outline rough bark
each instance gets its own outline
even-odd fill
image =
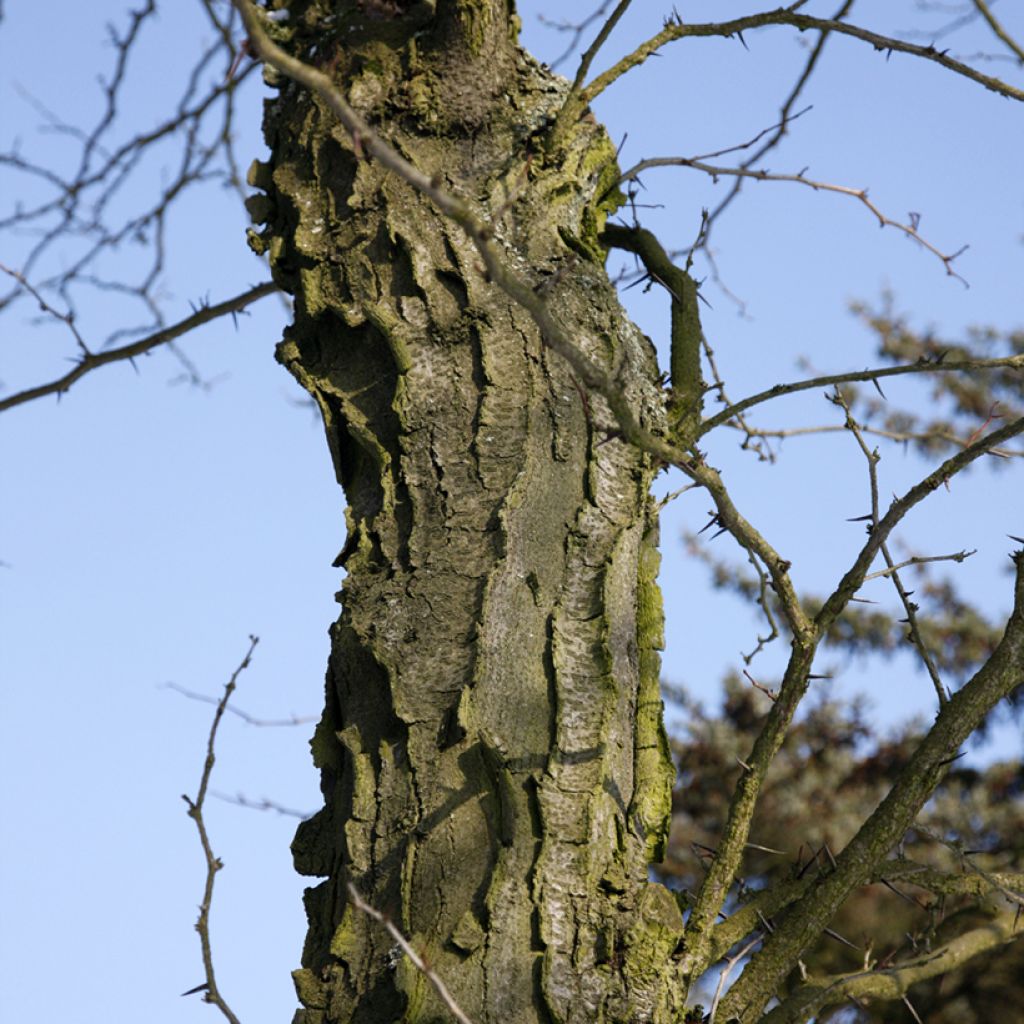
[[[298,870],[326,879],[306,892],[309,933],[296,981],[304,1023],[446,1020],[428,982],[395,952],[382,928],[347,903],[348,882],[401,927],[444,979],[465,1012],[479,1022],[655,1021],[677,1017],[679,992],[665,967],[682,933],[678,903],[647,875],[666,838],[673,771],[663,729],[658,683],[662,625],[650,460],[616,438],[605,404],[579,389],[563,361],[546,349],[530,318],[485,279],[469,241],[408,186],[367,160],[314,97],[269,75],[280,92],[267,106],[265,129],[273,157],[250,174],[263,193],[249,207],[264,227],[251,243],[270,253],[276,281],[295,295],[295,316],[278,357],[317,400],[347,505],[341,616],[333,626],[325,711],[312,744],[326,805],[295,837]],[[564,100],[566,83],[519,50],[514,14],[504,0],[348,5],[293,1],[280,38],[292,53],[331,69],[355,107],[400,152],[486,214],[512,262],[531,277],[587,354],[613,373],[648,427],[664,429],[664,412],[651,345],[625,318],[606,274],[598,236],[611,200],[600,199],[617,176],[614,148],[591,117],[577,122],[556,153],[545,153],[540,137]]]

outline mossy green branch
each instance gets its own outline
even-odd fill
[[[631,0],[621,0],[605,22],[590,46],[582,55],[578,69],[565,100],[547,136],[546,145],[549,152],[556,151],[569,127],[579,118],[586,108],[586,102],[581,100],[587,76],[594,59],[618,22],[631,4]]]
[[[902,858],[884,861],[870,879],[870,883],[885,882],[910,884],[937,895],[983,897],[998,893],[1004,889],[1014,892],[1024,892],[1024,873],[997,872],[988,877],[975,872],[948,873],[910,860]],[[817,875],[808,874],[801,878],[783,879],[754,894],[724,921],[714,927],[709,951],[709,963],[715,963],[746,937],[763,927],[763,921],[799,901],[814,885]]]
[[[695,441],[700,431],[705,387],[702,376],[701,357],[703,334],[699,313],[699,300],[697,284],[687,270],[675,265],[655,235],[643,228],[608,224],[600,237],[604,244],[631,252],[639,257],[650,277],[664,287],[671,297],[671,345],[670,366],[672,391],[668,412],[675,439],[680,447],[687,448]]]
[[[767,716],[730,802],[727,820],[715,855],[708,869],[687,922],[681,968],[684,977],[693,980],[700,976],[721,954],[713,951],[713,928],[739,872],[758,798],[771,764],[783,741],[798,706],[807,690],[816,644],[805,645],[795,638],[791,655],[779,692]]]
[[[997,915],[989,922],[965,933],[943,946],[905,963],[885,968],[809,980],[760,1020],[761,1024],[797,1024],[811,1018],[825,1007],[852,1000],[891,1000],[903,998],[914,984],[952,971],[974,957],[1020,938],[1015,915],[1011,910]]]

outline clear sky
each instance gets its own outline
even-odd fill
[[[318,714],[339,574],[330,564],[343,543],[343,504],[318,424],[272,353],[286,316],[280,301],[268,297],[235,327],[228,317],[187,338],[182,347],[213,388],[174,384],[183,367],[167,352],[95,373],[57,403],[47,399],[0,415],[0,768],[5,783],[0,882],[0,1017],[60,1019],[78,1024],[143,1019],[153,1024],[212,1020],[216,1011],[182,992],[203,980],[193,925],[205,866],[180,794],[196,791],[211,710],[162,686],[168,682],[216,696],[256,633],[262,641],[238,691],[237,706],[265,719]],[[717,229],[714,244],[724,281],[746,304],[746,315],[709,280],[704,320],[733,397],[800,375],[801,354],[822,372],[861,368],[871,362],[871,339],[845,309],[891,288],[899,308],[953,338],[970,324],[1021,326],[1023,107],[917,61],[837,38],[807,95],[813,105],[769,166],[861,187],[895,218],[919,211],[922,233],[945,250],[971,245],[957,265],[970,289],[945,276],[940,262],[893,230],[881,230],[857,202],[786,184],[753,184]],[[698,154],[743,142],[774,122],[809,42],[778,28],[745,39],[678,42],[610,90],[595,106],[629,164],[648,156]],[[218,878],[213,927],[219,981],[244,1023],[288,1021],[295,1003],[288,971],[297,964],[305,925],[288,849],[295,820],[213,801],[208,826],[226,867]],[[776,467],[759,464],[724,435],[709,446],[739,506],[793,564],[797,584],[819,592],[835,580],[863,539],[862,528],[844,521],[867,510],[865,470],[849,436],[787,440]],[[75,149],[66,135],[40,130],[39,102],[74,124],[96,118],[111,57],[103,22],[125,23],[120,1],[7,5],[0,23],[0,146],[66,168]],[[720,677],[751,644],[759,624],[728,597],[708,592],[705,570],[684,558],[680,532],[704,525],[710,500],[690,494],[671,505],[663,525],[669,642],[664,673],[713,701]],[[979,549],[957,573],[986,611],[996,617],[1010,605],[1006,533],[1024,534],[1021,475],[977,470],[912,515],[902,536],[919,553]],[[244,242],[245,215],[236,196],[214,184],[188,198],[168,229],[164,308],[170,322],[189,314],[189,301],[226,299],[267,276]],[[306,811],[317,807],[317,781],[306,750],[311,727],[256,728],[228,718],[221,733],[213,789]],[[121,140],[145,128],[177,95],[197,52],[213,40],[197,3],[178,2],[145,28],[119,118]],[[0,321],[0,379],[6,394],[65,371],[68,335],[25,302]],[[686,245],[724,188],[690,170],[664,169],[647,174],[644,217],[670,247]],[[906,660],[864,667],[836,661],[835,693],[866,693],[882,727],[933,709],[931,683]],[[527,46],[551,60],[566,40],[537,19],[580,16],[587,3],[543,4],[520,2]],[[115,294],[82,296],[80,330],[97,343],[138,313]],[[608,60],[659,29],[667,6],[638,0],[605,49]],[[263,151],[258,129],[261,87],[254,77],[240,99],[235,125],[243,165]],[[863,0],[855,19],[888,32],[923,24],[914,3]],[[764,424],[837,423],[836,412],[814,392],[765,413]],[[631,314],[658,343],[668,336],[666,296],[634,289],[626,295]],[[881,464],[883,494],[900,491],[927,471],[926,463],[889,447]],[[129,205],[173,172],[169,148],[113,201]],[[39,196],[31,181],[0,172],[0,213]],[[690,21],[749,11],[746,3],[687,3]],[[16,266],[31,237],[0,237],[0,262]],[[1016,755],[1020,738],[1007,726],[984,757]],[[894,382],[885,388],[894,401],[928,400],[921,385]],[[953,45],[962,54],[995,47],[969,31]],[[756,665],[764,678],[779,670],[782,649],[766,652]],[[1024,15],[1000,3],[995,9],[1022,39]],[[129,242],[116,257],[129,272],[138,255]],[[1003,63],[984,66],[1021,82],[1022,75]]]

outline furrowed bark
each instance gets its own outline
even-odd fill
[[[651,459],[619,440],[605,402],[580,390],[563,360],[546,349],[530,317],[485,279],[471,242],[421,195],[365,156],[314,95],[270,74],[281,91],[267,106],[265,129],[273,159],[254,166],[250,181],[267,193],[250,205],[265,227],[251,242],[271,255],[275,281],[296,296],[296,315],[278,356],[317,401],[347,506],[341,617],[333,626],[325,713],[312,743],[326,806],[296,834],[297,869],[326,879],[306,893],[310,930],[296,982],[306,1023],[441,1020],[442,1011],[426,979],[398,955],[380,925],[348,905],[348,882],[408,935],[475,1021],[668,1021],[680,1008],[669,961],[683,929],[676,900],[646,877],[666,838],[673,770],[664,736],[658,682],[662,627]],[[564,101],[566,84],[518,50],[513,15],[500,0],[403,5],[379,20],[294,1],[279,40],[296,56],[328,67],[354,107],[398,151],[486,216],[513,264],[531,278],[587,355],[615,377],[646,427],[665,430],[654,351],[621,312],[597,241],[618,171],[607,134],[588,118],[572,127],[556,160],[543,154],[540,137]]]

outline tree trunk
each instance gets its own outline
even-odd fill
[[[563,361],[545,348],[531,319],[488,280],[466,236],[404,182],[369,160],[315,98],[289,81],[271,79],[280,90],[265,112],[271,163],[254,165],[250,180],[268,194],[250,203],[265,228],[251,242],[271,255],[276,280],[295,295],[295,316],[278,356],[320,405],[339,481],[348,501],[341,616],[333,626],[325,711],[312,743],[326,806],[300,828],[293,847],[298,871],[326,879],[306,892],[309,933],[296,981],[304,1023],[450,1020],[427,981],[397,950],[381,926],[349,905],[348,883],[407,934],[478,1024],[666,1020],[678,1010],[679,993],[665,967],[680,937],[682,919],[675,899],[646,874],[666,840],[673,773],[662,724],[659,675],[662,622],[650,460],[619,440],[604,401],[581,390]],[[588,115],[570,130],[557,154],[545,153],[543,133],[563,101],[568,85],[519,49],[511,0],[437,0],[437,4],[364,2],[338,15],[325,0],[293,1],[281,37],[291,52],[326,68],[380,135],[441,185],[476,204],[518,270],[528,275],[588,355],[614,374],[649,428],[663,424],[655,352],[619,307],[597,238],[618,172],[608,136]]]

